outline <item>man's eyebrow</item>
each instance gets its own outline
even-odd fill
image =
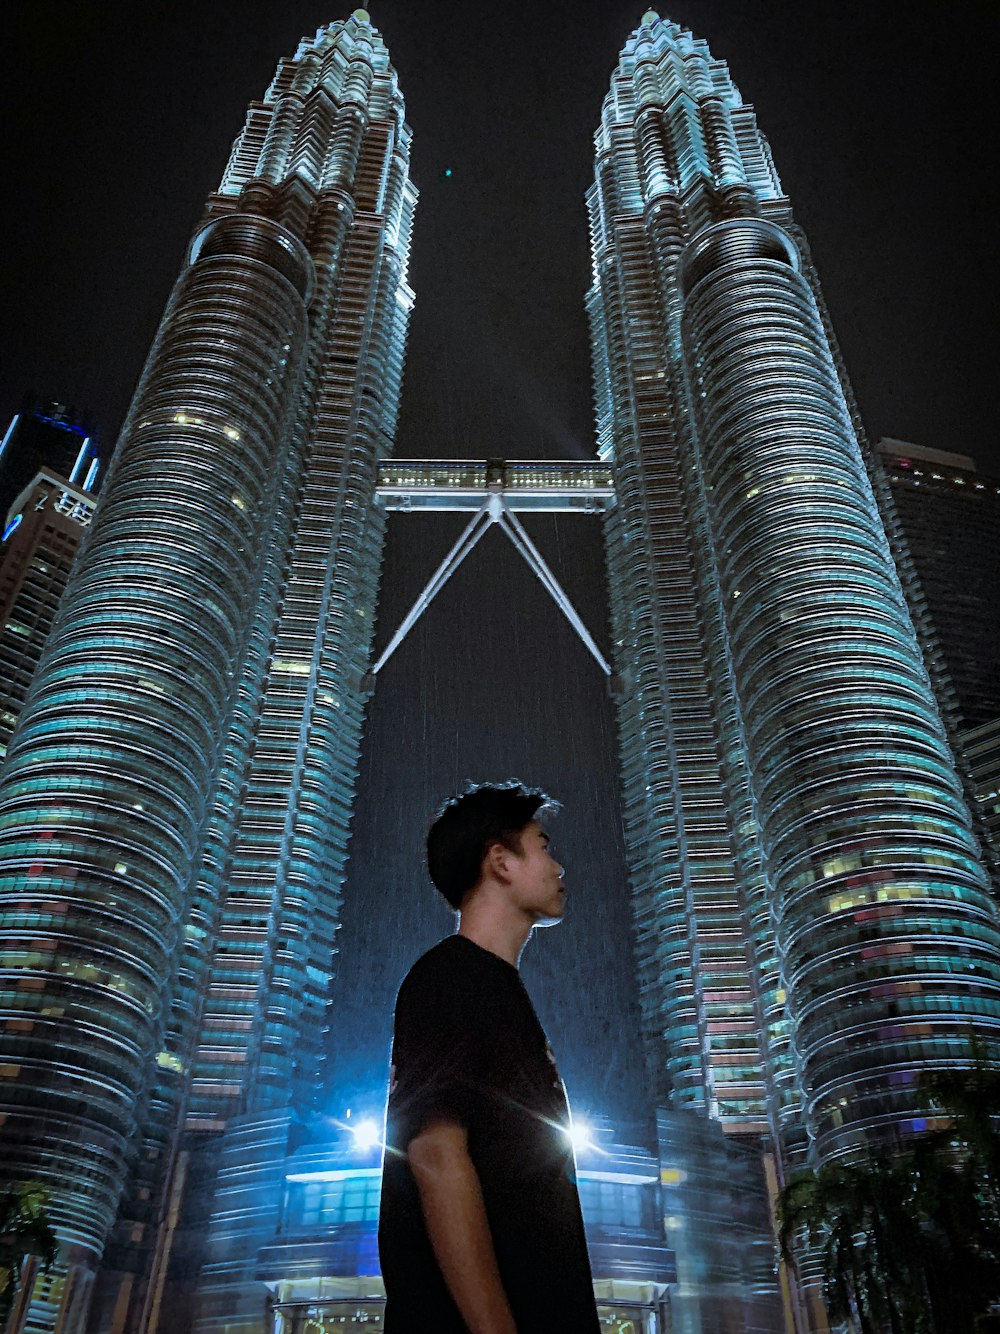
[[[546,844],[551,842],[550,836],[545,830],[540,830],[540,836],[544,839]]]

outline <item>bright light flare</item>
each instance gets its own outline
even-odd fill
[[[355,1126],[351,1126],[351,1131],[356,1147],[363,1152],[371,1151],[380,1141],[380,1128],[374,1120],[366,1119],[361,1121]]]
[[[575,1152],[581,1152],[582,1150],[595,1147],[592,1127],[584,1120],[573,1120],[565,1131],[573,1146]]]

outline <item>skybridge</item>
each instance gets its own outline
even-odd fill
[[[476,511],[490,495],[502,495],[507,510],[567,513],[602,513],[615,502],[611,468],[598,462],[567,460],[519,461],[487,460],[392,460],[379,465],[376,499],[389,511],[431,510]]]
[[[552,597],[611,684],[611,668],[516,514],[525,512],[603,514],[616,502],[611,469],[602,463],[567,460],[521,461],[497,460],[392,460],[385,461],[379,468],[375,501],[391,512],[459,511],[471,516],[459,538],[429,580],[368,675],[370,685],[426,609],[490,527],[498,524]]]

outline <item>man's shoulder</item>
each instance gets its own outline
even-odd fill
[[[506,974],[510,966],[466,938],[456,934],[442,940],[421,956],[412,966],[402,982],[399,993],[400,1000],[416,993],[438,993],[445,988],[460,992],[502,988],[507,981]]]
[[[401,989],[440,978],[469,973],[475,970],[477,960],[473,951],[468,949],[468,941],[456,934],[443,939],[417,959],[404,978]]]

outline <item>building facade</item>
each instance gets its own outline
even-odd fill
[[[954,720],[961,730],[978,728],[1000,718],[1000,601],[995,594],[1000,581],[1000,480],[980,474],[971,458],[886,437],[878,442],[878,454],[888,478],[895,512],[942,662]]]
[[[415,192],[408,178],[409,132],[388,51],[363,10],[304,41],[253,105],[172,293],[124,427],[104,497],[9,749],[0,787],[0,889],[4,902],[0,1100],[6,1140],[3,1175],[43,1182],[63,1247],[60,1269],[37,1285],[26,1329],[77,1331],[85,1320],[119,1330],[157,1327],[193,1160],[211,1174],[211,1153],[198,1153],[239,1113],[280,1110],[309,1092],[320,1051],[359,741],[384,515],[372,502],[378,462],[392,447],[411,294],[405,277]]]
[[[79,489],[89,492],[96,490],[100,461],[97,435],[85,416],[62,404],[54,402],[42,403],[27,397],[8,426],[0,443],[0,519],[6,524],[9,509],[40,470],[45,469],[64,478]]]
[[[998,865],[1000,861],[1000,716],[982,726],[965,730],[961,735],[962,753],[968,765],[972,781],[973,798],[983,824],[983,837],[993,851],[996,860],[994,864],[994,888],[1000,902],[1000,875]]]
[[[4,755],[61,600],[77,551],[92,517],[96,500],[91,492],[44,468],[14,500],[6,516],[3,539],[0,543],[0,763]]]
[[[628,1132],[608,1121],[598,1122],[576,1141],[577,1177],[601,1325],[610,1334],[773,1334],[785,1330],[780,1277],[776,1269],[768,1182],[751,1147],[724,1133],[718,1122],[692,1112],[658,1111],[655,1126],[632,1126],[651,1146],[626,1142]],[[385,1298],[378,1265],[377,1234],[382,1149],[378,1124],[284,1112],[235,1121],[220,1163],[219,1186],[212,1206],[202,1284],[206,1297],[199,1329],[284,1334],[331,1334],[353,1322],[380,1331]]]
[[[385,1294],[378,1265],[377,1232],[382,1160],[381,1127],[369,1122],[332,1124],[329,1117],[294,1117],[286,1113],[245,1119],[234,1131],[220,1166],[220,1183],[208,1228],[208,1248],[203,1275],[204,1304],[201,1328],[291,1334],[332,1334],[353,1323],[381,1331]],[[682,1334],[699,1326],[670,1324],[669,1312],[677,1284],[677,1267],[664,1228],[663,1170],[672,1181],[681,1175],[674,1150],[668,1147],[664,1163],[651,1149],[621,1143],[615,1127],[603,1122],[577,1150],[578,1183],[602,1327],[612,1334],[663,1334],[674,1327]],[[281,1154],[262,1153],[255,1141],[260,1136],[285,1148]],[[717,1195],[731,1204],[734,1193]],[[735,1300],[738,1283],[728,1284]]]
[[[995,595],[1000,576],[1000,479],[982,475],[971,458],[885,437],[877,445],[889,490],[884,508],[914,619],[920,632],[976,822],[976,831],[991,873],[995,898],[1000,902],[1000,819],[997,808],[997,737],[1000,733],[1000,602]]]
[[[596,181],[588,195],[593,249],[592,322],[600,454],[614,466],[618,504],[606,519],[615,662],[624,687],[619,709],[626,823],[647,1043],[658,1094],[669,1105],[707,1113],[737,1135],[769,1135],[781,1166],[809,1151],[821,1161],[923,1130],[928,1110],[917,1084],[921,1072],[969,1061],[969,1029],[993,1043],[1000,1027],[1000,935],[961,783],[880,515],[878,470],[861,426],[809,255],[754,114],[723,64],[688,32],[648,11],[621,54],[596,136]]]

